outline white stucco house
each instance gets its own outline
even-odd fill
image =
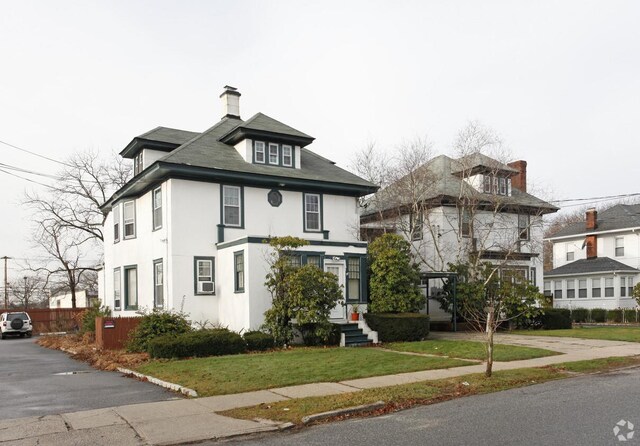
[[[105,223],[104,283],[100,288],[102,301],[114,309],[114,315],[133,316],[141,309],[158,307],[185,311],[193,322],[219,323],[233,330],[257,329],[263,322],[263,313],[270,307],[271,298],[264,285],[268,268],[266,239],[275,236],[294,236],[306,239],[310,244],[299,250],[299,262],[315,264],[338,275],[348,303],[366,303],[366,243],[357,240],[359,218],[358,197],[375,192],[376,186],[342,169],[310,148],[314,138],[259,112],[245,121],[240,118],[239,105],[240,94],[234,87],[226,87],[221,96],[223,104],[223,118],[202,133],[159,127],[134,138],[120,154],[134,162],[134,177],[111,197],[102,209],[108,214]],[[346,307],[337,306],[331,317],[340,320],[346,318]]]
[[[632,289],[640,278],[640,205],[629,205],[619,204],[599,213],[594,209],[587,210],[585,221],[576,223],[561,230],[547,239],[553,243],[553,270],[544,273],[544,292],[553,297],[554,307],[561,308],[636,308],[636,302],[632,296]]]
[[[371,201],[361,217],[361,229],[364,239],[371,240],[384,231],[401,234],[410,241],[423,274],[422,283],[426,301],[425,311],[429,313],[432,321],[450,321],[453,315],[442,310],[435,298],[441,291],[449,263],[465,262],[472,255],[499,266],[501,276],[510,280],[527,280],[538,287],[542,284],[543,274],[543,216],[559,209],[527,192],[527,162],[521,160],[506,164],[480,153],[473,153],[459,158],[440,155],[377,194],[379,198]]]

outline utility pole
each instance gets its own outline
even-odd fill
[[[4,260],[4,302],[5,310],[9,311],[8,310],[9,306],[8,301],[8,287],[7,266],[7,262],[10,257],[6,256],[4,256],[0,258]]]

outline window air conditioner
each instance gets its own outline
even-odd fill
[[[214,282],[210,281],[203,281],[198,283],[198,292],[201,293],[207,293],[212,294],[214,291]]]

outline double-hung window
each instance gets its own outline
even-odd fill
[[[549,281],[544,281],[544,286],[543,284],[544,291],[544,295],[548,297],[550,297],[552,296],[551,287],[551,282]]]
[[[615,256],[618,257],[623,257],[624,255],[624,237],[616,237],[615,240]]]
[[[278,144],[270,143],[269,144],[269,164],[276,165],[280,164],[279,163],[279,148]]]
[[[499,179],[499,191],[500,195],[507,195],[507,182],[506,178],[502,177],[500,178]]]
[[[348,290],[347,288],[348,298],[351,301],[360,301],[360,286],[361,270],[360,257],[348,257],[347,260],[347,282]]]
[[[254,159],[255,163],[265,164],[265,143],[261,141],[256,141],[254,142],[255,152]]]
[[[605,297],[614,297],[614,279],[612,278],[605,278]]]
[[[134,175],[136,175],[143,171],[143,153],[141,150],[134,158]]]
[[[592,298],[600,298],[601,296],[601,279],[597,278],[593,278],[591,282],[592,282]]]
[[[113,279],[114,291],[114,310],[120,310],[121,308],[121,269],[117,267],[114,271]]]
[[[578,297],[581,298],[586,298],[587,296],[587,280],[585,279],[580,279],[578,282]]]
[[[241,188],[237,186],[223,186],[223,224],[226,226],[233,226],[240,227],[242,220],[242,199]]]
[[[124,239],[128,239],[135,238],[136,234],[136,224],[135,205],[135,201],[131,200],[131,201],[124,202],[123,206],[124,226]]]
[[[566,246],[566,261],[574,261],[575,257],[575,255],[573,245],[572,243],[567,243]]]
[[[491,193],[492,189],[492,177],[489,175],[484,175],[483,180],[483,189],[484,193]]]
[[[125,304],[125,310],[138,310],[138,298],[137,275],[137,266],[129,266],[124,268],[124,290],[125,294],[124,298]]]
[[[113,208],[113,219],[114,239],[114,243],[116,243],[120,241],[120,204],[116,204]]]
[[[234,288],[235,292],[239,293],[244,292],[245,283],[244,266],[244,251],[240,251],[235,253],[234,254]]]
[[[519,240],[529,240],[529,227],[530,219],[528,214],[518,214],[518,228]]]
[[[215,269],[214,258],[210,257],[203,257],[199,258],[195,258],[195,294],[215,294],[215,281],[214,277],[215,273]]]
[[[571,279],[569,280],[567,280],[567,298],[575,298],[575,280]]]
[[[465,206],[460,212],[460,235],[463,237],[471,237],[472,233],[471,222],[471,218],[469,210]]]
[[[628,295],[629,297],[633,297],[634,279],[633,277],[628,277],[627,280],[628,291]]]
[[[288,145],[283,145],[282,148],[282,165],[288,167],[292,167],[293,163],[293,150],[292,146]]]
[[[161,188],[153,189],[152,198],[153,225],[153,229],[156,230],[161,228],[163,223],[162,218],[162,192]]]
[[[626,277],[622,276],[621,278],[620,276],[620,297],[625,297],[626,295]]]
[[[422,212],[418,212],[412,215],[411,218],[412,222],[410,230],[412,240],[422,240],[423,236],[423,216]]]
[[[561,299],[562,297],[562,282],[561,280],[557,280],[555,281],[554,282],[554,299]]]
[[[155,307],[164,307],[164,289],[163,284],[164,286],[163,262],[161,258],[160,260],[156,260],[153,264],[154,288],[154,301]]]
[[[322,230],[321,217],[321,196],[318,194],[304,194],[304,230],[307,231],[318,232]]]

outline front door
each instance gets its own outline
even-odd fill
[[[346,319],[346,308],[344,305],[345,295],[344,297],[345,288],[344,290],[345,278],[345,266],[343,261],[333,261],[329,262],[325,261],[325,271],[334,274],[338,279],[338,283],[341,287],[342,293],[341,301],[331,310],[330,315],[330,319]]]

